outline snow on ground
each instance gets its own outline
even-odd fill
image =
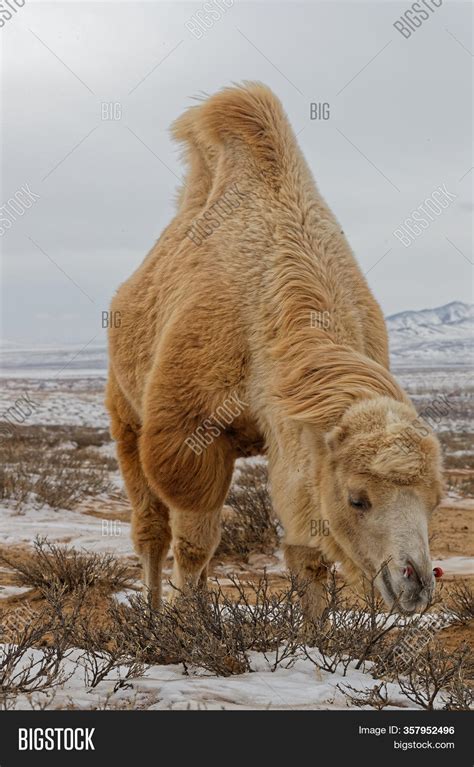
[[[95,371],[95,375],[82,375],[83,371],[75,371],[76,375],[46,377],[47,369],[44,376],[7,378],[0,376],[0,421],[4,419],[3,413],[13,406],[16,400],[27,393],[29,400],[34,402],[34,409],[25,422],[29,424],[74,425],[93,426],[107,429],[109,421],[104,404],[104,394],[106,379],[104,371]],[[393,371],[400,383],[412,397],[419,412],[429,406],[436,396],[443,392],[448,401],[447,412],[439,419],[439,423],[433,422],[432,426],[437,430],[470,431],[471,427],[469,419],[469,398],[472,387],[472,368],[466,366],[451,368],[442,367],[425,370],[395,367]]]
[[[420,368],[408,368],[402,365],[393,365],[392,370],[396,378],[409,393],[414,393],[422,396],[434,398],[439,392],[449,393],[449,391],[458,391],[467,392],[472,386],[472,379],[473,367],[468,365],[452,367],[440,366],[426,369]]]
[[[0,420],[7,420],[14,424],[14,417],[7,418],[5,414],[15,403],[18,399],[26,394],[29,402],[33,403],[32,412],[24,421],[29,425],[39,424],[56,425],[69,425],[92,426],[99,428],[108,428],[109,420],[104,404],[104,397],[105,378],[79,378],[67,380],[51,379],[46,380],[38,379],[13,379],[3,380],[0,390]]]
[[[23,586],[7,585],[0,585],[0,599],[4,599],[11,597],[16,597],[27,593],[31,588]]]
[[[36,537],[47,537],[51,543],[65,543],[78,549],[82,548],[90,552],[109,552],[119,556],[128,556],[134,554],[130,536],[130,524],[122,521],[113,527],[101,518],[82,513],[77,510],[54,510],[47,506],[38,509],[27,505],[20,514],[8,508],[5,504],[0,504],[0,541],[5,545],[26,544],[31,545]]]
[[[75,649],[63,664],[64,672],[72,675],[65,684],[57,689],[54,699],[47,708],[62,709],[71,704],[78,708],[86,709],[107,703],[107,707],[139,708],[144,702],[150,710],[171,709],[258,709],[345,709],[348,705],[344,695],[336,686],[349,685],[361,691],[378,683],[366,673],[355,669],[355,662],[350,664],[345,677],[340,670],[333,673],[319,670],[309,659],[298,659],[292,668],[278,668],[272,672],[274,653],[267,653],[267,660],[262,653],[250,653],[251,665],[254,671],[228,677],[216,677],[193,668],[188,676],[179,665],[149,666],[143,677],[130,681],[130,687],[113,693],[114,685],[119,676],[117,671],[111,672],[110,679],[102,682],[92,691],[88,692],[84,683],[84,669],[80,651]],[[418,708],[402,695],[397,685],[386,683],[392,705],[388,708]],[[16,709],[31,709],[31,701],[24,696],[18,696]],[[31,654],[36,659],[41,658],[41,651],[33,650]],[[32,699],[38,704],[41,700],[41,695],[35,694]],[[316,658],[318,650],[313,650],[311,655]]]
[[[106,344],[101,342],[91,342],[84,344],[69,344],[64,346],[42,345],[29,346],[0,340],[0,377],[19,377],[32,378],[36,377],[61,378],[98,375],[103,377],[107,370],[107,351]]]

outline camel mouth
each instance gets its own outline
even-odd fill
[[[397,593],[395,589],[390,571],[387,565],[384,565],[380,573],[380,581],[379,589],[384,600],[391,610],[395,608],[401,613],[407,615],[413,615],[416,611],[416,606],[409,606],[403,603],[401,599],[403,592]]]
[[[410,616],[425,608],[429,602],[430,594],[428,593],[431,589],[420,579],[420,589],[416,594],[412,596],[405,592],[404,586],[397,592],[391,573],[387,565],[384,565],[380,572],[378,586],[383,599],[391,610],[395,610],[404,615]]]
[[[391,606],[398,601],[398,597],[395,591],[392,580],[390,572],[387,565],[384,565],[380,573],[382,582],[386,593],[384,594],[382,589],[382,595],[386,602]],[[387,600],[387,596],[389,597]]]

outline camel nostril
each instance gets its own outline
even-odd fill
[[[413,575],[413,568],[409,565],[408,565],[403,569],[403,573],[404,577],[409,578]]]

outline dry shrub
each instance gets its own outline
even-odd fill
[[[343,583],[337,581],[335,568],[330,568],[325,586],[325,607],[319,619],[315,620],[310,627],[304,652],[306,657],[320,669],[331,672],[342,671],[344,677],[350,664],[355,663],[355,669],[363,668],[367,661],[373,661],[386,652],[390,644],[390,635],[404,629],[407,618],[391,611],[387,613],[383,602],[376,592],[374,582],[376,577],[365,582],[364,594],[358,597]],[[317,647],[318,653],[311,653],[308,647]]]
[[[0,499],[13,501],[15,509],[19,511],[29,502],[38,508],[47,504],[53,508],[73,509],[85,496],[94,496],[112,490],[108,473],[118,467],[115,459],[98,452],[95,448],[109,441],[108,432],[88,427],[77,427],[17,426],[12,434],[0,441],[0,455],[2,466],[0,470]]]
[[[117,675],[113,689],[113,693],[128,686],[131,679],[135,679],[143,675],[145,671],[145,667],[143,663],[137,656],[130,653],[130,645],[123,635],[111,636],[110,630],[94,626],[87,618],[81,615],[75,627],[74,636],[74,643],[83,650],[79,663],[84,667],[86,687],[92,690],[100,683],[109,678],[111,673],[115,671]]]
[[[62,666],[71,648],[80,648],[79,660],[86,689],[94,689],[105,680],[113,682],[115,692],[143,674],[148,664],[182,663],[186,674],[199,668],[222,677],[253,671],[252,653],[263,653],[271,669],[288,668],[299,658],[306,658],[324,671],[346,673],[349,665],[369,668],[378,683],[359,692],[347,685],[338,687],[346,694],[350,705],[383,708],[389,704],[386,681],[395,681],[408,702],[430,709],[443,705],[448,710],[464,710],[472,706],[472,690],[468,685],[474,674],[473,653],[463,645],[449,654],[429,635],[429,624],[423,624],[423,616],[410,619],[384,612],[372,582],[368,583],[364,597],[356,599],[349,588],[336,580],[335,570],[329,570],[325,608],[320,619],[309,624],[304,620],[298,597],[303,585],[290,578],[279,590],[272,587],[265,575],[257,582],[246,582],[231,577],[231,588],[225,591],[216,583],[210,591],[199,589],[176,592],[174,601],[154,610],[141,597],[133,597],[128,606],[112,602],[105,620],[98,625],[89,617],[87,597],[92,586],[103,586],[109,593],[127,585],[127,570],[110,556],[88,555],[37,540],[33,557],[25,564],[2,559],[18,573],[19,582],[39,589],[46,606],[32,616],[4,617],[3,646],[0,650],[0,692],[5,707],[11,706],[16,695],[50,694],[67,679]],[[409,652],[400,664],[394,656],[394,648],[409,639],[414,629],[425,631],[427,640],[420,652]],[[461,608],[465,611],[465,589],[459,590]],[[30,652],[40,647],[41,653]]]
[[[143,674],[144,666],[115,642],[111,644],[109,633],[93,627],[84,613],[87,606],[87,588],[74,591],[72,595],[66,587],[54,585],[44,592],[45,605],[38,611],[29,610],[28,616],[19,608],[3,614],[0,623],[1,640],[5,643],[0,645],[0,706],[13,709],[17,704],[17,697],[22,694],[26,696],[32,708],[43,708],[48,706],[54,698],[56,689],[66,683],[78,668],[83,672],[85,688],[90,692],[102,681],[114,681],[114,686],[109,696],[129,685],[129,681]],[[72,665],[67,673],[63,665],[67,659]],[[77,646],[83,649],[77,657]],[[115,672],[116,678],[111,680],[110,675]],[[76,657],[72,660],[73,651]]]
[[[456,674],[449,684],[447,691],[443,693],[443,697],[445,704],[443,709],[451,711],[471,711],[474,707],[474,693],[473,686],[462,679],[460,674]]]
[[[464,625],[468,625],[474,617],[474,595],[471,587],[468,582],[456,579],[450,587],[447,596],[447,606],[453,616],[453,622]]]
[[[5,709],[15,707],[17,695],[23,694],[28,696],[36,693],[49,694],[68,680],[73,672],[65,673],[62,663],[71,653],[71,639],[83,600],[83,595],[78,595],[76,603],[65,612],[64,607],[64,593],[61,589],[51,588],[48,593],[46,604],[40,611],[29,611],[26,621],[25,613],[18,609],[3,613],[0,620],[0,633],[3,644],[0,644],[0,705]]]
[[[54,545],[45,539],[37,538],[34,543],[34,549],[31,557],[23,560],[12,559],[0,553],[0,560],[14,570],[16,582],[21,585],[37,588],[42,594],[47,594],[52,587],[60,588],[69,593],[79,590],[99,586],[110,592],[129,586],[129,578],[127,566],[120,563],[110,554],[88,554],[69,547]]]
[[[36,452],[40,449],[61,448],[65,442],[72,443],[78,448],[91,447],[99,447],[110,442],[111,438],[107,429],[102,429],[90,426],[67,424],[54,425],[50,424],[39,424],[27,425],[16,424],[12,433],[2,439],[2,450],[6,450],[6,455],[11,451],[15,452],[19,442],[23,445],[26,454]]]
[[[299,655],[304,638],[305,621],[298,595],[298,586],[295,578],[289,576],[286,587],[276,591],[272,589],[265,573],[257,582],[243,582],[233,576],[229,578],[232,584],[232,597],[228,592],[218,591],[219,601],[228,621],[239,627],[246,651],[262,652],[269,663],[273,672],[279,665],[291,666]],[[274,658],[268,657],[271,652]]]
[[[379,684],[361,691],[346,685],[337,687],[345,693],[350,704],[358,706],[370,706],[379,709],[391,704],[385,682],[389,680],[396,683],[407,700],[429,710],[444,704],[445,710],[469,710],[473,701],[472,680],[474,673],[474,656],[471,649],[463,642],[454,652],[448,652],[434,636],[432,627],[421,614],[411,618],[391,613],[384,613],[379,597],[374,592],[373,581],[367,584],[362,609],[352,601],[346,587],[337,586],[332,576],[328,584],[327,606],[320,621],[314,626],[318,654],[312,654],[305,648],[305,655],[320,668],[332,672],[342,670],[344,676],[352,660],[356,669],[366,666],[366,661],[370,661],[370,673],[381,680]],[[460,588],[454,591],[459,598],[460,614],[464,617],[470,591],[459,584]],[[452,619],[453,613],[444,606],[443,615]]]
[[[142,598],[132,598],[129,606],[117,605],[112,608],[113,634],[122,646],[128,643],[129,652],[147,663],[183,663],[185,670],[198,667],[220,676],[227,676],[251,670],[250,652],[257,651],[275,654],[271,661],[273,671],[279,664],[295,662],[302,640],[302,616],[296,596],[296,588],[293,582],[278,593],[272,593],[265,575],[257,584],[240,582],[236,577],[231,579],[237,598],[228,596],[218,585],[211,591],[200,589],[177,593],[173,602],[164,603],[160,610],[152,610]]]
[[[443,431],[436,433],[441,443],[442,450],[445,457],[445,467],[448,471],[451,469],[473,469],[472,432],[463,427],[462,431]],[[450,479],[449,485],[457,489],[464,479],[456,477]],[[470,422],[472,416],[466,410],[465,417],[466,422]],[[471,476],[470,480],[471,486],[473,481]]]
[[[250,665],[238,627],[224,618],[215,593],[206,594],[202,589],[179,596],[174,603],[165,603],[160,611],[153,611],[144,600],[133,596],[128,607],[116,606],[110,611],[114,621],[113,632],[119,646],[128,646],[129,652],[144,662],[155,664],[182,663],[187,674],[189,667],[199,667],[219,676],[225,676],[250,670]]]
[[[474,655],[469,647],[464,643],[457,648],[454,652],[448,653],[438,641],[433,640],[418,654],[412,658],[408,664],[404,663],[401,669],[395,671],[395,679],[404,695],[412,702],[427,710],[433,710],[438,697],[442,692],[446,692],[445,708],[449,710],[460,710],[469,706],[472,701],[472,690],[467,681],[473,678],[474,670]]]
[[[377,710],[381,710],[389,705],[393,705],[390,700],[388,694],[387,686],[385,682],[381,682],[372,687],[361,690],[357,689],[350,685],[337,685],[337,688],[344,694],[351,705],[359,708],[369,706]]]
[[[474,497],[474,476],[470,476],[460,477],[449,477],[447,484],[447,489],[453,491],[462,496],[470,498]]]
[[[262,464],[246,465],[236,483],[232,486],[226,502],[231,508],[234,513],[230,515],[224,515],[221,540],[216,555],[234,555],[245,560],[251,552],[272,553],[279,544],[279,525],[274,515],[271,501],[267,487],[268,478],[266,466]]]

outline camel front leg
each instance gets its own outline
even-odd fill
[[[317,488],[308,482],[308,477],[316,477],[316,469],[311,460],[312,453],[307,444],[304,430],[288,424],[280,425],[277,436],[273,441],[269,451],[269,470],[270,492],[274,509],[285,531],[284,553],[287,566],[295,578],[306,619],[311,623],[321,617],[325,604],[325,587],[327,576],[327,569],[320,549],[315,538],[316,533],[327,534],[321,519]]]
[[[118,460],[128,496],[132,507],[132,538],[135,549],[140,558],[143,572],[143,594],[153,608],[157,608],[160,603],[162,591],[162,569],[171,541],[168,508],[152,490],[144,474],[141,463],[138,438],[140,425],[128,402],[116,383],[113,373],[110,372],[107,391],[107,404],[111,419],[111,433],[116,442]]]
[[[208,565],[220,540],[221,530],[221,509],[210,511],[171,511],[171,526],[173,543],[174,565],[172,579],[172,584],[181,591],[199,586],[206,587],[207,581]]]
[[[158,609],[162,596],[162,570],[170,545],[171,537],[168,519],[168,508],[150,493],[145,504],[135,506],[132,511],[132,537],[135,549],[139,556],[141,561],[143,576],[143,595],[153,609]]]
[[[321,553],[315,549],[307,546],[287,545],[284,548],[285,559],[289,570],[295,577],[303,608],[306,619],[310,622],[319,620],[324,608],[325,585],[327,578],[327,568],[323,561]]]

